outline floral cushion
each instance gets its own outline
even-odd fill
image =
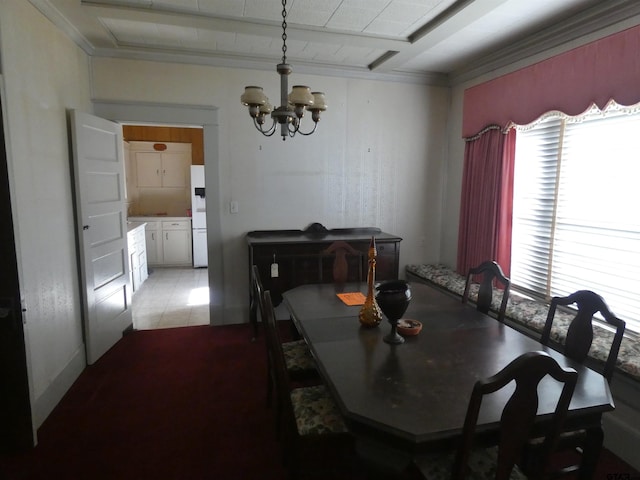
[[[537,333],[541,333],[545,324],[550,304],[538,300],[532,299],[511,291],[506,310],[506,318]],[[466,278],[444,265],[406,265],[406,272],[427,283],[434,284],[448,291],[461,296],[464,290]],[[636,380],[640,381],[640,343],[632,338],[624,337],[617,360],[617,369]],[[608,355],[613,337],[613,333],[596,325],[594,329],[594,339],[589,353],[590,357],[604,364]],[[568,326],[575,315],[557,309],[551,333],[551,339],[563,345]],[[499,310],[502,291],[494,293],[491,308],[495,313]],[[473,301],[477,298],[478,284],[471,284],[469,299]]]
[[[335,433],[346,433],[347,429],[339,410],[329,392],[324,385],[318,385],[316,386],[306,387],[293,389],[290,394],[297,426],[298,432],[301,436]]]
[[[492,448],[481,448],[473,449],[470,453],[468,463],[468,473],[465,478],[469,480],[494,480],[496,475],[497,455],[497,447]],[[447,455],[426,455],[418,458],[415,462],[423,477],[430,480],[449,480],[451,477],[451,471],[454,461],[454,452]],[[509,478],[512,480],[526,480],[527,478],[517,466],[515,465]]]
[[[314,359],[305,341],[303,340],[295,340],[297,341],[286,342],[282,344],[283,352],[285,358],[286,368],[289,373],[294,373],[305,372],[316,368]]]

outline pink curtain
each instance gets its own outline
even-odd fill
[[[462,274],[485,260],[494,259],[500,264],[506,275],[510,276],[510,263],[515,142],[515,131],[511,130],[505,136],[498,127],[507,128],[510,123],[528,124],[547,111],[558,110],[571,115],[582,113],[595,103],[602,109],[611,98],[623,105],[631,105],[640,102],[640,24],[465,90],[464,97],[462,134],[466,139],[458,244],[457,271]],[[476,135],[486,125],[492,125]]]
[[[462,189],[458,244],[457,271],[465,276],[469,269],[487,260],[496,260],[508,276],[510,269],[511,231],[511,219],[513,192],[513,170],[515,147],[515,129],[504,135],[499,127],[494,125],[485,129],[480,134],[466,141]]]
[[[498,218],[496,236],[495,258],[498,263],[507,277],[510,277],[511,253],[514,180],[515,153],[516,139],[516,129],[510,129],[503,139],[502,169],[500,183],[500,199],[497,207],[498,211]]]
[[[462,137],[471,137],[487,125],[496,124],[505,128],[512,122],[525,126],[547,111],[558,110],[570,115],[576,115],[585,112],[593,103],[602,109],[611,98],[621,105],[636,105],[640,100],[640,26],[638,25],[587,44],[521,69],[467,89],[464,95]]]

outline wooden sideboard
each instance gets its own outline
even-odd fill
[[[348,266],[347,282],[366,281],[368,263],[367,254],[371,239],[375,238],[377,252],[376,267],[376,281],[397,279],[399,272],[399,256],[401,237],[382,232],[379,228],[352,228],[328,229],[316,223],[303,230],[277,230],[248,232],[246,237],[248,245],[249,265],[250,319],[256,335],[257,329],[257,306],[251,286],[251,265],[257,265],[264,288],[270,291],[275,306],[281,303],[283,292],[300,285],[314,283],[333,283],[336,252],[326,250],[336,242],[346,242],[350,248],[348,252],[343,252]]]

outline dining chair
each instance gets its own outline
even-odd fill
[[[609,309],[603,298],[592,291],[586,290],[579,290],[566,297],[552,297],[547,317],[540,341],[544,345],[560,350],[566,356],[580,363],[585,363],[592,345],[594,332],[593,325],[594,315],[599,312],[603,320],[614,332],[604,366],[594,366],[606,379],[610,384],[613,376],[620,347],[626,326],[625,322],[614,315]],[[581,462],[582,458],[581,452],[586,441],[586,432],[582,430],[561,433],[556,452],[572,451],[578,453],[577,457]],[[575,310],[564,310],[576,314],[563,334],[552,336],[552,330],[558,307],[575,306]],[[573,473],[580,469],[580,462],[566,462],[555,472],[557,477]],[[536,452],[539,446],[539,439],[533,439],[525,453],[525,465],[535,462]],[[590,458],[589,461],[595,462],[597,459]]]
[[[286,370],[294,381],[306,381],[314,378],[318,378],[315,362],[311,353],[306,343],[303,339],[296,340],[282,343],[282,349],[284,353]],[[265,327],[266,334],[266,314],[264,302],[264,289],[260,277],[259,271],[257,266],[253,264],[252,271],[252,280],[254,301],[258,302],[258,310]],[[274,392],[275,375],[271,356],[269,352],[268,340],[266,340],[267,346],[267,405],[270,407]]]
[[[479,380],[474,385],[469,402],[463,428],[461,441],[455,453],[442,456],[429,455],[418,458],[416,464],[424,478],[461,480],[465,478],[503,480],[510,479],[543,478],[547,465],[548,456],[553,449],[564,421],[577,380],[577,372],[571,368],[563,368],[547,353],[539,351],[525,353],[514,360],[496,374],[488,378]],[[521,454],[528,440],[536,418],[540,396],[538,389],[540,382],[549,375],[563,386],[552,415],[548,417],[536,468],[525,475],[518,466]],[[475,430],[483,399],[507,386],[515,381],[515,388],[502,410],[498,442],[497,446],[488,448],[478,447]]]
[[[283,445],[283,461],[288,465],[291,478],[297,478],[300,473],[302,451],[305,446],[317,447],[319,442],[337,443],[350,441],[347,428],[338,408],[328,390],[323,384],[293,388],[287,368],[286,361],[269,291],[264,291],[263,298],[265,310],[265,332],[273,364],[277,401],[282,407],[282,415],[278,420],[281,424],[279,429],[282,433]]]
[[[565,297],[552,297],[547,317],[540,341],[543,345],[559,347],[565,356],[582,363],[586,360],[593,341],[593,318],[596,313],[600,313],[607,325],[615,331],[604,366],[600,371],[610,384],[611,383],[620,347],[626,327],[626,323],[614,315],[609,309],[603,298],[592,291],[586,290],[581,290]],[[571,321],[567,329],[563,345],[558,341],[553,339],[551,334],[555,316],[558,306],[570,306],[575,305],[575,316]]]
[[[328,247],[321,252],[324,254],[333,255],[334,259],[332,267],[332,278],[334,283],[339,284],[343,284],[350,280],[362,281],[363,275],[363,259],[366,258],[365,254],[351,246],[350,244],[342,240],[339,240],[334,242]],[[349,272],[349,257],[356,257],[357,261],[357,272]]]
[[[478,310],[484,313],[489,313],[492,303],[494,288],[493,290],[494,283],[499,282],[503,288],[502,298],[497,317],[499,321],[503,322],[504,320],[510,289],[510,279],[506,277],[497,262],[493,261],[485,261],[478,266],[470,269],[467,275],[464,292],[462,298],[463,303],[468,303],[472,280],[478,276],[481,276],[478,292],[476,304]]]

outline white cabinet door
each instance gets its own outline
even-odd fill
[[[130,281],[132,291],[135,291],[137,287],[135,270],[137,254],[136,256],[136,248],[134,234],[133,232],[128,232],[127,237],[127,241],[129,257]]]
[[[132,287],[132,291],[135,292],[139,289],[148,276],[146,255],[145,230],[141,226],[128,232],[128,243],[131,281]]]
[[[148,277],[148,270],[146,254],[146,248],[143,252],[142,250],[138,255],[139,259],[139,272],[140,284],[144,283],[144,282]]]
[[[137,180],[137,187],[162,187],[162,164],[160,154],[152,152],[136,152],[135,157]]]
[[[162,252],[162,233],[159,227],[159,222],[148,222],[146,226],[145,235],[147,265],[150,266],[158,265],[163,263]]]
[[[184,188],[188,187],[189,181],[188,174],[191,161],[191,154],[186,152],[182,152],[178,153],[165,153],[161,154],[162,172],[162,187],[175,187]]]
[[[191,164],[191,150],[182,152],[135,152],[135,164],[137,180],[137,186],[141,188],[156,188],[160,187],[177,188],[188,188],[189,184],[189,168]]]
[[[163,249],[164,265],[191,265],[191,230],[163,230]]]

